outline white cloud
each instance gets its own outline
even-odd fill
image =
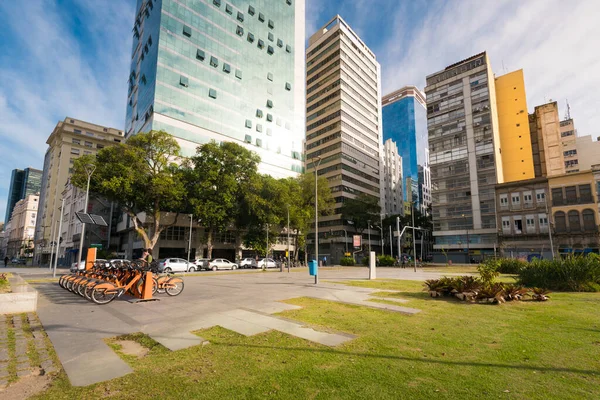
[[[381,30],[389,33],[385,42],[374,48],[382,67],[383,92],[387,93],[407,84],[416,84],[423,89],[425,82],[425,76],[438,71],[453,63],[482,51],[487,51],[496,75],[522,68],[525,75],[528,105],[530,110],[550,99],[557,100],[563,117],[567,98],[580,135],[589,134],[600,137],[600,99],[596,94],[600,89],[600,59],[597,39],[600,35],[600,2],[583,0],[567,2],[556,0],[454,1],[429,3],[419,21],[409,20],[404,8],[398,8],[394,17],[394,28],[382,26]]]
[[[4,2],[0,4],[0,24],[5,31],[2,35],[7,44],[0,60],[0,120],[0,144],[0,216],[4,213],[11,170],[15,168],[42,167],[47,138],[58,121],[68,116],[111,127],[122,128],[125,120],[126,85],[131,47],[131,26],[134,16],[134,2],[108,2],[100,7],[94,0],[75,0],[69,14],[54,1],[30,0],[26,2]]]

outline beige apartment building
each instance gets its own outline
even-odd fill
[[[5,254],[11,257],[28,257],[32,255],[31,251],[34,249],[34,234],[36,218],[38,211],[39,199],[39,195],[29,195],[17,202],[13,210],[11,218],[7,227],[7,246]]]
[[[58,226],[61,210],[62,193],[71,174],[75,159],[83,155],[94,155],[102,148],[120,143],[125,138],[122,130],[106,127],[68,117],[63,121],[59,121],[47,140],[48,148],[45,155],[39,206],[35,230],[35,241],[36,247],[35,262],[43,264],[48,263],[50,254],[53,250],[53,245],[57,236]],[[79,237],[75,237],[73,241],[79,243]]]
[[[333,215],[322,217],[319,222],[318,233],[320,239],[319,257],[327,257],[330,262],[336,262],[345,254],[347,246],[351,250],[354,228],[343,219],[339,211],[345,199],[354,198],[361,194],[366,194],[382,200],[381,171],[381,154],[383,150],[381,116],[380,66],[374,54],[342,18],[337,15],[310,37],[306,55],[307,66],[306,77],[306,171],[313,174],[316,167],[319,175],[327,179],[336,203],[336,210]],[[368,246],[369,233],[373,250],[380,245],[380,232],[377,228],[363,231],[364,249]],[[308,235],[314,240],[314,231]]]
[[[529,115],[529,123],[532,147],[535,177],[564,175],[566,173],[565,166],[565,159],[563,153],[563,139],[561,136],[561,128],[558,110],[558,106],[555,101],[535,107],[535,112]]]

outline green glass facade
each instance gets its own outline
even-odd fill
[[[126,128],[127,137],[142,131],[163,129],[179,139],[184,155],[191,156],[198,145],[212,140],[223,141],[235,141],[257,152],[261,157],[261,171],[276,176],[292,176],[302,170],[304,127],[304,60],[303,56],[304,28],[304,0],[138,0],[136,19],[132,33],[134,38],[130,76]]]
[[[32,194],[39,194],[41,189],[41,185],[42,171],[31,168],[27,168],[23,170],[16,169],[12,171],[7,204],[4,223],[9,223],[13,209],[17,202]]]

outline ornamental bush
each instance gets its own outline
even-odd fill
[[[518,274],[518,282],[523,285],[531,287],[538,287],[561,291],[576,291],[595,292],[600,291],[600,256],[593,254],[585,256],[571,256],[564,259],[546,260],[540,260],[536,259],[522,267]]]
[[[395,263],[395,259],[392,257],[388,255],[378,256],[379,266],[393,266]]]
[[[343,266],[353,266],[355,265],[355,261],[353,258],[349,257],[344,257],[340,259],[340,265]]]

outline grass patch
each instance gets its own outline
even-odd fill
[[[118,339],[134,340],[151,349],[147,356],[131,363],[134,373],[114,380],[82,388],[70,386],[64,374],[59,376],[50,389],[37,397],[57,399],[114,397],[118,398],[251,399],[400,399],[509,398],[513,399],[552,398],[571,399],[596,398],[600,382],[600,323],[597,317],[600,293],[553,293],[551,302],[514,302],[496,306],[430,299],[422,290],[422,282],[386,280],[344,282],[349,285],[389,290],[378,296],[408,299],[407,306],[422,309],[421,313],[411,316],[363,307],[307,298],[292,299],[287,302],[305,307],[281,313],[282,317],[298,320],[308,325],[357,335],[356,339],[334,349],[273,331],[248,337],[217,327],[197,332],[211,344],[172,352],[142,334],[126,335]]]
[[[8,278],[12,276],[12,274],[8,273],[2,273],[4,274],[0,274],[0,294],[6,293],[10,293],[11,291],[11,287]]]
[[[40,365],[41,361],[36,349],[33,334],[26,314],[21,314],[22,329],[27,340],[27,355],[30,361],[30,364],[34,366]]]
[[[11,316],[7,314],[6,322],[5,320],[7,331],[7,348],[9,357],[7,370],[9,374],[9,379],[8,377],[9,384],[18,380],[17,374],[16,349],[16,341],[15,332],[11,322]]]

